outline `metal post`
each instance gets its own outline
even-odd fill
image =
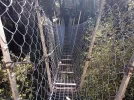
[[[47,72],[48,79],[50,91],[52,90],[52,81],[51,83],[52,79],[51,81],[51,75],[50,71],[49,64],[46,58],[47,56],[47,50],[45,42],[45,39],[43,31],[43,24],[41,20],[41,18],[40,11],[37,9],[36,13],[37,12],[38,25],[40,33],[41,40],[43,49],[43,53],[45,61],[46,68]],[[38,8],[39,4],[38,6],[38,0],[36,0],[36,7]]]
[[[127,87],[130,79],[134,70],[134,52],[131,58],[127,67],[126,68],[122,81],[118,92],[115,98],[115,100],[122,100],[123,98]]]
[[[2,22],[0,17],[0,43],[3,55],[4,62],[5,64],[6,69],[7,67],[7,71],[9,78],[10,84],[12,91],[12,93],[14,100],[19,100],[20,99],[19,94],[17,87],[15,73],[11,71],[13,70],[10,70],[10,67],[14,68],[12,67],[14,67],[13,64],[9,64],[12,62],[11,60],[9,51],[8,46],[6,39],[6,38],[3,27]]]

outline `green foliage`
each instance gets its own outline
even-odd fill
[[[23,63],[23,59],[22,58],[22,63],[17,64],[17,62],[15,65],[13,69],[13,73],[14,71],[15,73],[17,84],[17,86],[20,92],[20,95],[21,99],[25,99],[29,97],[26,96],[32,96],[30,88],[31,83],[30,76],[29,78],[31,71],[32,73],[32,67],[33,67],[32,63]],[[7,73],[6,69],[2,68],[5,66],[2,66],[2,61],[0,64],[0,78],[2,81],[0,83],[0,100],[11,99],[12,95],[10,86],[8,77],[9,77]],[[13,61],[13,58],[12,59]]]
[[[82,92],[84,92],[88,93],[87,96],[94,98],[93,100],[110,100],[108,99],[114,100],[114,98],[119,87],[122,79],[124,68],[126,65],[127,67],[128,62],[132,55],[134,48],[134,41],[131,40],[134,38],[133,30],[132,28],[134,24],[133,21],[134,21],[132,18],[131,20],[131,15],[134,11],[133,12],[132,7],[133,1],[129,6],[124,8],[125,9],[119,10],[119,9],[117,5],[113,6],[113,8],[107,8],[107,6],[105,6],[104,15],[103,13],[101,24],[98,31],[97,30],[97,35],[96,40],[93,51],[91,63],[90,63],[87,75],[84,86]],[[133,87],[134,79],[132,78],[127,89],[126,94],[124,100],[129,100],[133,98],[134,94]],[[87,37],[84,39],[88,39],[91,37]],[[88,52],[84,52],[85,55]]]

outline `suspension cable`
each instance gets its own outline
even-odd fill
[[[82,11],[80,11],[78,22],[76,31],[75,36],[73,43],[72,50],[71,51],[71,55],[73,53],[74,47],[75,44],[78,31],[78,29],[81,17]]]

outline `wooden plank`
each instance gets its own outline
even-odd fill
[[[39,10],[37,9],[36,13],[37,12],[38,25],[40,33],[41,40],[43,49],[43,53],[46,67],[48,79],[49,85],[50,90],[52,90],[52,88],[51,75],[49,65],[49,64],[46,58],[47,56],[47,48],[46,47],[44,34],[43,29],[43,22],[41,20],[41,16]],[[36,0],[36,7],[38,8],[39,4],[38,6],[38,0]]]
[[[67,90],[69,90],[67,89],[73,90],[77,88],[71,87],[53,87],[56,89],[64,90],[62,89]]]
[[[75,72],[71,72],[63,71],[59,71],[59,73],[64,74],[73,74]]]
[[[70,60],[69,61],[73,59],[62,59],[60,60],[64,61],[68,60],[66,61]]]
[[[76,83],[54,83],[54,85],[66,85],[71,86],[69,85],[73,86],[76,86]]]
[[[4,62],[6,63],[13,62],[11,60],[9,51],[8,46],[6,39],[6,38],[3,27],[2,22],[0,17],[0,43],[3,56]],[[12,92],[12,93],[14,100],[19,100],[20,99],[19,94],[17,87],[15,74],[12,70],[8,69],[7,70],[7,71],[9,78],[11,88]],[[10,64],[6,64],[5,68],[6,66],[6,68],[10,67],[14,67],[15,66],[10,66]],[[14,65],[13,63],[12,65]]]
[[[101,0],[101,4],[100,9],[97,20],[95,28],[93,33],[92,34],[92,38],[91,43],[89,47],[90,47],[88,53],[88,57],[87,55],[88,59],[91,59],[93,47],[95,42],[97,32],[99,25],[102,13],[103,8],[104,6],[105,0]],[[87,69],[89,66],[89,61],[86,61],[84,66],[83,73],[81,79],[80,85],[80,89],[82,89],[84,82],[87,71]]]
[[[77,92],[77,89],[72,87],[55,87],[53,91],[54,92],[61,92],[66,93],[71,92],[69,93]]]
[[[59,64],[59,66],[72,66],[72,64]]]
[[[133,73],[131,72],[134,71],[134,52],[129,62],[128,66],[129,70],[128,68],[127,70],[124,74],[120,87],[115,98],[115,100],[122,100],[123,98],[127,87],[130,79]]]

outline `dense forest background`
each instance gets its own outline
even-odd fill
[[[91,64],[89,67],[87,75],[83,89],[81,92],[81,96],[82,100],[89,100],[89,98],[96,100],[113,100],[117,92],[121,82],[124,70],[127,65],[130,58],[134,50],[134,28],[133,30],[134,24],[134,1],[130,0],[131,2],[124,0],[106,0],[100,25],[99,24],[99,29],[97,32],[97,36],[93,51],[92,59]],[[23,12],[20,18],[21,9],[20,4],[15,0],[13,3],[12,7],[8,8],[8,12],[9,13],[4,13],[7,9],[0,1],[0,15],[2,15],[2,21],[5,28],[10,29],[5,31],[11,55],[11,57],[14,62],[19,61],[24,61],[30,50],[32,53],[30,55],[32,62],[37,62],[40,58],[41,60],[42,50],[39,51],[35,48],[41,48],[41,43],[40,38],[37,33],[39,32],[36,30],[37,24],[33,24],[38,20],[35,18],[36,14],[33,6],[32,11],[29,5],[24,6]],[[87,52],[90,46],[85,44],[90,44],[91,34],[95,25],[96,20],[98,12],[99,12],[100,0],[40,0],[39,3],[43,9],[47,17],[52,21],[54,17],[58,18],[58,22],[60,19],[64,19],[67,28],[70,17],[75,20],[75,25],[77,25],[80,12],[82,10],[82,14],[80,24],[82,24],[88,20],[90,21],[89,27],[86,26],[86,31],[81,38],[84,43],[85,51],[81,54],[83,58],[86,58]],[[17,66],[14,70],[16,72],[18,85],[17,86],[21,92],[20,96],[25,99],[26,98],[32,98],[32,96],[37,94],[30,92],[31,84],[34,92],[35,92],[38,84],[31,82],[37,80],[30,80],[32,77],[32,75],[37,78],[41,79],[41,75],[37,76],[41,71],[32,72],[33,68],[32,69],[33,64],[22,64]],[[8,76],[5,69],[3,69],[3,58],[1,53],[0,81],[1,79],[0,85],[0,100],[11,99],[12,95],[9,83]],[[124,100],[133,100],[134,94],[134,79],[131,78],[129,85],[125,94]],[[29,10],[34,15],[31,15],[31,20],[27,19],[29,14]],[[47,86],[47,82],[44,82],[43,86],[47,87],[46,90],[50,91]],[[6,5],[10,4],[8,0],[3,1]],[[82,68],[84,65],[83,60],[80,60],[82,64],[81,63]],[[32,3],[32,0],[29,0],[28,4]],[[30,35],[34,38],[31,41]],[[29,25],[27,25],[27,20],[29,20]],[[12,32],[17,34],[13,36]],[[33,31],[36,36],[32,35]],[[29,32],[29,35],[24,34]],[[18,10],[16,12],[14,8]],[[90,29],[90,24],[92,26]],[[25,69],[27,71],[25,74]],[[22,22],[17,21],[21,20]],[[28,43],[30,45],[30,49]],[[22,48],[19,47],[22,46]]]

